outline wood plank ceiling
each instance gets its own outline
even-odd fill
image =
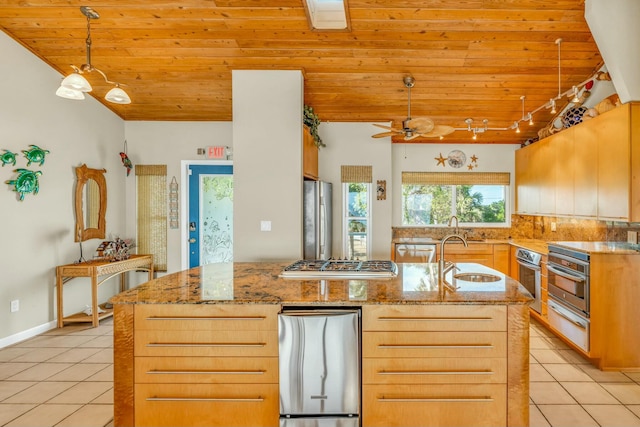
[[[603,62],[585,20],[583,0],[348,0],[350,31],[311,31],[302,0],[170,0],[148,1],[112,0],[76,2],[69,0],[4,0],[0,6],[0,28],[63,75],[86,62],[86,19],[78,7],[91,6],[101,17],[91,22],[92,64],[105,72],[110,79],[123,83],[133,102],[129,105],[105,104],[125,120],[204,121],[232,121],[231,71],[235,69],[301,69],[304,73],[304,101],[314,109],[323,122],[400,122],[407,117],[407,90],[402,82],[405,75],[413,75],[411,117],[429,116],[437,123],[463,129],[468,116],[479,127],[486,118],[490,127],[508,127],[523,116],[521,96],[525,95],[526,110],[532,110],[554,97],[593,75]],[[536,114],[534,126],[521,126],[522,132],[492,131],[479,135],[477,143],[517,143],[536,136],[539,129],[553,118],[547,108]],[[109,88],[96,73],[88,76],[100,101]],[[471,143],[469,131],[458,131],[437,142]],[[562,38],[561,51],[561,82],[558,73],[558,38]],[[436,142],[432,138],[412,142]],[[372,126],[371,135],[382,130]]]

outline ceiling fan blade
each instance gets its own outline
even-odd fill
[[[390,126],[373,123],[373,125],[383,129],[390,130],[388,131],[402,132],[402,130],[391,127]]]
[[[415,133],[411,135],[405,135],[404,140],[408,141],[418,137],[421,135],[419,133]]]
[[[454,132],[455,130],[453,127],[445,125],[435,125],[431,131],[430,132],[420,133],[420,136],[425,137],[436,137],[445,136]]]
[[[373,138],[381,138],[390,136],[394,136],[399,134],[399,132],[392,131],[390,132],[384,132],[372,135]]]

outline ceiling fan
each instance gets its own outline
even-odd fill
[[[433,120],[427,117],[411,118],[411,89],[416,82],[412,76],[405,76],[403,79],[404,84],[408,89],[408,112],[407,119],[402,122],[402,129],[395,128],[388,126],[377,124],[373,125],[388,131],[372,135],[373,138],[379,138],[400,135],[404,135],[404,140],[410,140],[419,137],[439,137],[447,135],[455,131],[454,127],[443,125],[436,125]]]

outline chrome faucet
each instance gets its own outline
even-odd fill
[[[448,227],[451,227],[454,219],[455,219],[455,223],[454,234],[458,236],[459,232],[458,219],[456,215],[452,215],[449,220],[448,223]]]
[[[456,290],[451,284],[447,283],[445,279],[445,275],[452,269],[456,268],[455,263],[446,261],[444,256],[445,254],[445,245],[448,240],[453,239],[460,239],[467,248],[468,244],[464,236],[457,234],[451,234],[444,237],[440,242],[440,256],[438,266],[438,274],[439,284],[441,287],[444,286],[452,290]]]

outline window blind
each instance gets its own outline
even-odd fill
[[[402,172],[402,184],[425,185],[510,185],[510,173],[506,172]]]
[[[137,245],[139,254],[153,254],[155,271],[167,271],[167,194],[166,165],[135,165],[135,174],[137,178]]]
[[[345,165],[341,165],[341,182],[344,183],[348,182],[361,183],[372,183],[372,166]]]

